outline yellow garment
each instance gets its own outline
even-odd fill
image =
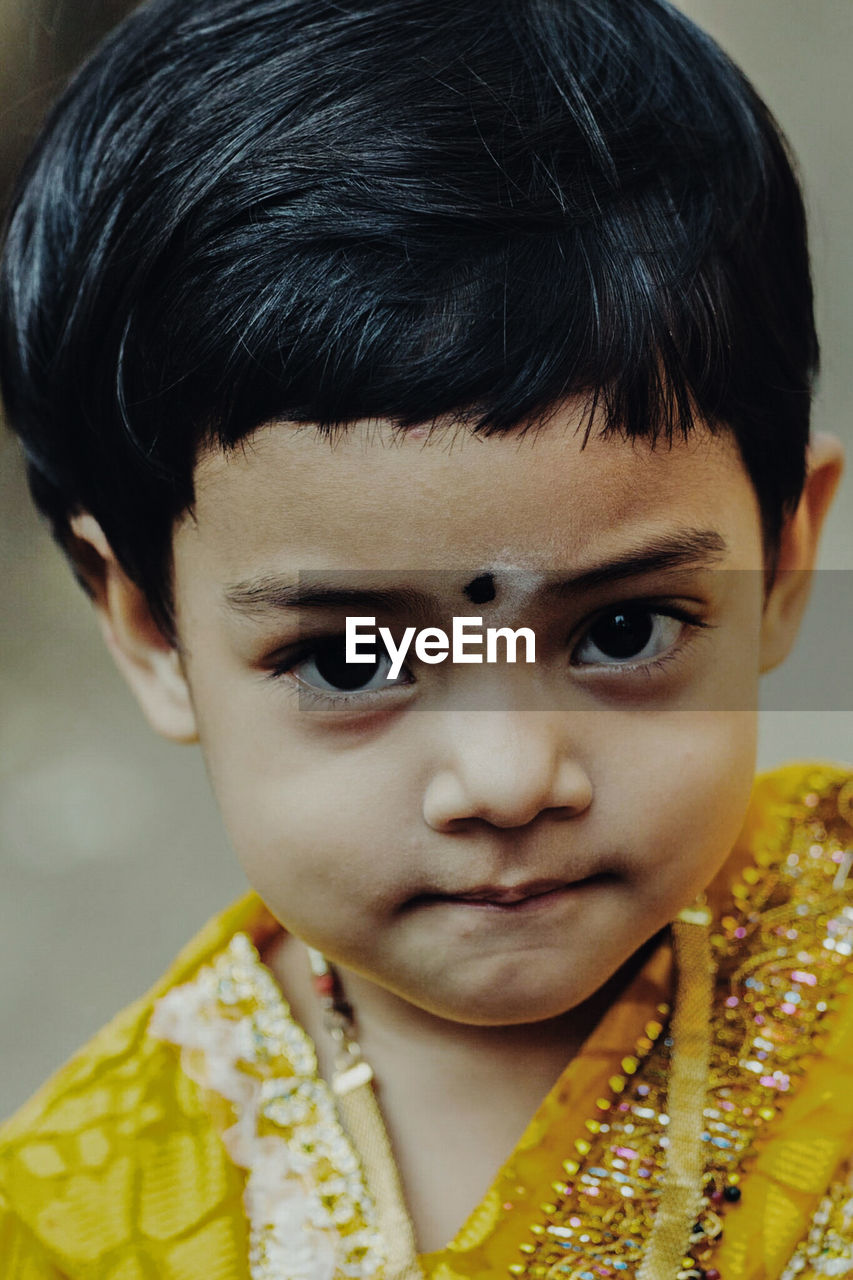
[[[708,1170],[716,1197],[703,1212],[705,1230],[692,1254],[727,1280],[775,1280],[853,1272],[853,1192],[845,1182],[853,1144],[853,998],[849,990],[853,936],[853,879],[833,891],[832,882],[853,839],[851,771],[827,765],[793,765],[758,779],[742,836],[710,890],[719,973],[714,1009],[714,1047],[708,1107]],[[243,1199],[246,1175],[222,1145],[227,1107],[185,1074],[174,1046],[148,1033],[152,1010],[164,994],[190,982],[243,930],[259,944],[276,927],[258,899],[251,894],[211,922],[184,951],[152,991],[117,1017],[0,1130],[0,1275],[18,1280],[249,1280],[249,1234]],[[654,1209],[655,1176],[665,1152],[666,1023],[672,988],[672,954],[665,940],[604,1018],[546,1098],[487,1194],[447,1248],[421,1258],[430,1280],[477,1280],[510,1275],[632,1280]],[[581,1247],[601,1260],[576,1266],[574,1251]]]

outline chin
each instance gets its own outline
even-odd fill
[[[542,1023],[561,1017],[583,1002],[591,993],[584,990],[576,992],[563,987],[560,991],[533,991],[520,989],[516,992],[497,987],[481,992],[475,992],[444,1001],[435,1001],[434,994],[430,1000],[418,1001],[426,1011],[446,1020],[470,1026],[485,1027],[503,1027]]]

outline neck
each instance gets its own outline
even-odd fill
[[[378,1098],[420,1250],[428,1251],[444,1247],[485,1194],[495,1174],[512,1151],[542,1101],[608,1008],[620,995],[657,941],[655,937],[585,1003],[553,1020],[514,1026],[482,1027],[453,1022],[431,1015],[348,970],[338,972],[343,991],[354,1012],[354,1030],[364,1057],[373,1069]],[[307,950],[296,938],[284,936],[263,957],[281,984],[294,1015],[316,1044],[321,1075],[329,1082],[333,1078],[336,1048],[324,1023],[324,1010],[311,982]]]
[[[507,1026],[480,1026],[448,1020],[425,1011],[350,970],[336,969],[343,993],[353,1009],[355,1036],[383,1091],[401,1074],[414,1083],[427,1075],[433,1081],[445,1076],[457,1093],[460,1081],[468,1081],[473,1093],[482,1089],[485,1077],[493,1091],[532,1094],[536,1103],[582,1046],[611,1004],[621,995],[659,940],[657,934],[625,963],[599,990],[578,1006],[553,1019]],[[315,1043],[322,1076],[331,1079],[335,1050],[324,1024],[323,1010],[311,983],[306,946],[293,936],[283,935],[268,949],[263,958],[278,980],[297,1019]]]

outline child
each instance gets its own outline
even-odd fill
[[[853,1271],[851,1002],[853,778],[841,766],[795,765],[753,782],[757,680],[791,649],[841,462],[837,441],[809,436],[809,401],[817,358],[802,202],[784,145],[764,105],[712,42],[661,0],[429,0],[154,0],[116,30],[60,101],[22,177],[8,228],[0,289],[3,399],[26,450],[33,493],[94,601],[107,643],[155,730],[201,746],[224,820],[254,892],[210,923],[151,992],[116,1019],[4,1127],[0,1149],[0,1252],[14,1280],[329,1280],[340,1277],[786,1278]],[[534,663],[436,663],[421,644],[392,678],[385,650],[358,664],[344,646],[347,618],[374,618],[396,645],[405,630],[469,617],[536,634]]]

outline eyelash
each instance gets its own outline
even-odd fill
[[[334,693],[318,690],[295,676],[291,675],[293,668],[317,654],[321,642],[344,638],[341,633],[330,633],[329,635],[317,637],[313,643],[309,642],[281,662],[274,665],[268,673],[268,678],[274,681],[284,679],[290,676],[292,683],[299,687],[294,691],[300,698],[303,705],[318,706],[328,709],[335,709],[346,705],[359,704],[363,707],[371,706],[377,698],[388,698],[388,693],[377,690],[351,693]],[[397,682],[391,688],[408,687],[411,682]]]
[[[655,671],[660,670],[681,659],[686,648],[699,631],[714,629],[713,625],[681,607],[640,600],[616,604],[601,611],[586,624],[580,637],[573,648],[573,653],[578,651],[591,634],[599,622],[623,611],[644,614],[650,617],[666,617],[682,622],[682,628],[675,642],[658,657],[637,661],[585,664],[590,669],[612,674],[644,674],[651,679]]]
[[[586,664],[587,668],[618,676],[643,674],[649,679],[654,679],[654,674],[681,660],[685,650],[699,631],[713,629],[713,625],[681,607],[644,600],[632,600],[613,605],[601,611],[586,624],[580,637],[573,647],[573,653],[577,651],[600,621],[622,611],[647,614],[652,617],[669,617],[684,624],[676,642],[659,657],[634,663]],[[333,710],[343,707],[357,705],[366,708],[374,704],[377,698],[387,698],[388,694],[380,690],[350,693],[335,693],[321,691],[292,675],[293,669],[307,659],[317,654],[320,643],[343,638],[341,633],[330,633],[309,642],[270,669],[266,678],[277,681],[290,677],[303,704]],[[394,684],[391,688],[408,688],[412,681]]]

